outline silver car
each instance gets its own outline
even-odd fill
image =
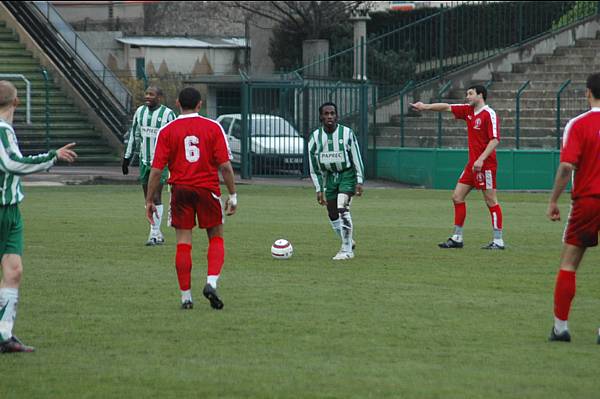
[[[289,121],[279,116],[262,114],[252,114],[250,117],[248,143],[248,149],[252,162],[254,175],[278,170],[301,171],[302,167],[304,148],[304,139]],[[217,122],[221,124],[226,134],[229,145],[232,152],[234,165],[241,165],[242,159],[242,118],[241,114],[224,114],[217,117]]]

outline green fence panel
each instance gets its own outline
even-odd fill
[[[468,151],[464,149],[383,148],[375,150],[377,161],[376,171],[378,178],[404,183],[439,189],[453,189],[468,160]],[[498,163],[497,184],[499,190],[551,190],[554,181],[554,177],[559,160],[559,151],[553,150],[544,151],[538,150],[497,150]]]

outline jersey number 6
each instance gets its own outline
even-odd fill
[[[199,139],[195,136],[187,136],[184,140],[185,150],[185,154],[186,158],[190,163],[197,162],[200,158],[200,150],[197,146]]]

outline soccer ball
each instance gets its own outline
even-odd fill
[[[284,239],[279,239],[271,246],[271,253],[273,258],[278,259],[289,259],[293,254],[293,248],[290,242]]]

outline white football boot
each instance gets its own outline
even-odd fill
[[[335,260],[346,260],[353,259],[354,257],[354,253],[352,252],[339,251],[332,259]]]

